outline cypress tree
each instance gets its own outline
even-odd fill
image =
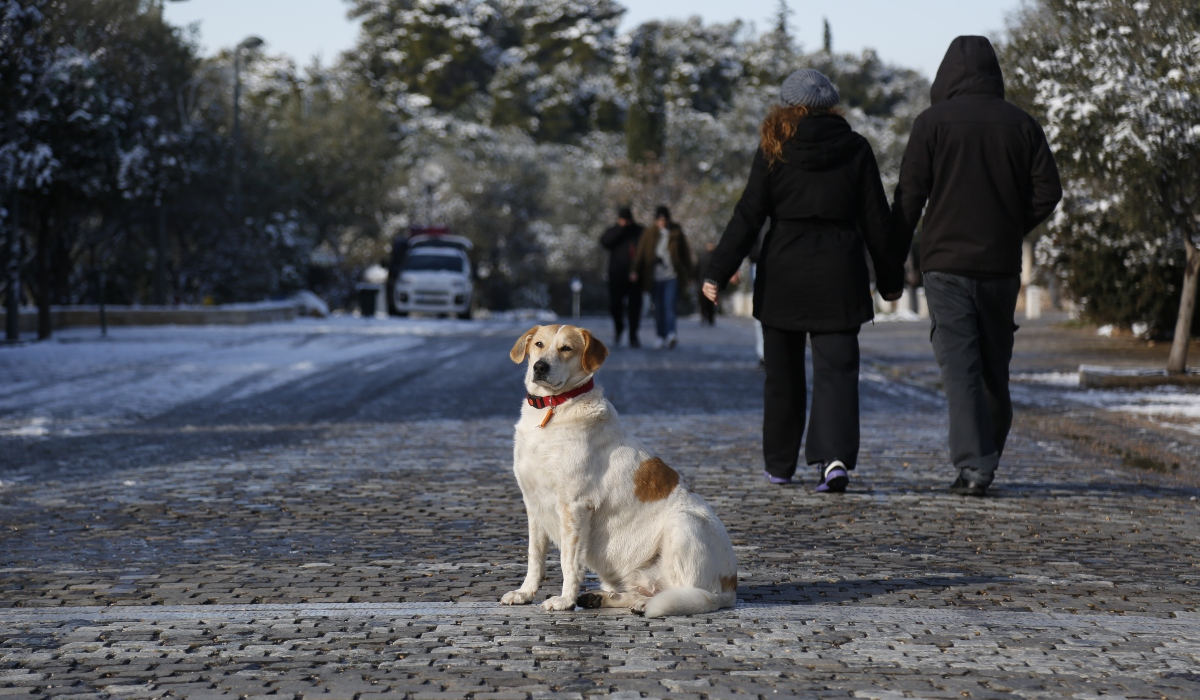
[[[632,162],[642,162],[661,157],[664,149],[666,122],[665,100],[663,94],[659,52],[656,44],[660,26],[656,23],[650,23],[643,26],[634,41],[633,51],[636,62],[635,79],[635,93],[630,105],[625,128],[628,158]]]

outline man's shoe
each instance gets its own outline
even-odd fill
[[[820,480],[816,490],[820,492],[844,492],[849,482],[848,470],[840,459],[827,463],[818,464]]]
[[[673,332],[667,336],[666,341],[666,347],[672,349],[676,347],[677,343],[677,335]]]
[[[791,478],[778,477],[773,475],[769,472],[764,470],[764,476],[768,479],[770,483],[777,485],[782,485],[791,484]]]
[[[634,349],[641,348],[640,342],[637,336],[631,335],[629,339],[629,347]]]
[[[969,481],[965,479],[960,475],[949,488],[950,493],[963,496],[981,497],[985,496],[988,486]]]
[[[664,348],[666,344],[666,339],[662,337],[658,337],[655,342],[655,349],[660,350]]]

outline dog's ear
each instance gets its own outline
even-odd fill
[[[588,331],[584,329],[580,329],[580,333],[583,339],[584,346],[582,356],[582,367],[585,372],[592,373],[596,372],[604,362],[609,354],[607,347],[597,338],[596,338]]]
[[[528,350],[528,346],[533,336],[542,326],[534,326],[520,336],[510,351],[510,357],[514,363],[520,364],[525,360]]]

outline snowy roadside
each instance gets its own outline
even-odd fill
[[[1200,389],[1193,387],[1164,386],[1145,389],[1085,389],[1081,387],[1078,372],[1017,373],[1011,376],[1013,400],[1021,404],[1052,407],[1058,407],[1081,404],[1106,411],[1142,416],[1161,426],[1200,435]]]
[[[48,342],[0,349],[0,437],[44,437],[60,435],[81,435],[136,423],[200,398],[235,401],[259,394],[337,366],[378,356],[384,363],[423,344],[428,337],[494,332],[507,333],[529,321],[518,316],[480,321],[417,319],[363,319],[346,317],[244,326],[172,326],[111,328],[106,339],[93,328],[65,329]]]

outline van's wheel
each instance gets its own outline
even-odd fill
[[[404,311],[396,310],[398,311],[394,311],[392,315],[398,317],[405,317],[409,316],[409,312],[408,311]]]
[[[464,320],[468,320],[472,319],[472,311],[469,307],[468,309],[462,312],[457,313],[457,318]]]

